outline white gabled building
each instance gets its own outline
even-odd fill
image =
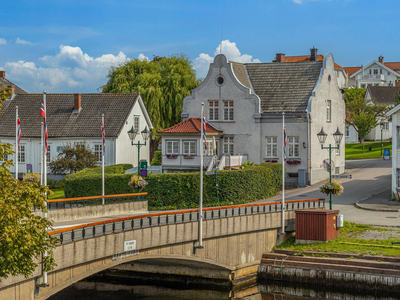
[[[392,151],[391,155],[392,163],[392,181],[391,188],[392,194],[398,197],[398,191],[400,191],[400,133],[400,105],[397,106],[390,110],[386,115],[392,118],[392,125],[393,131],[392,129],[393,134],[392,139]]]
[[[104,122],[106,137],[105,166],[124,163],[130,163],[137,167],[137,147],[131,145],[131,141],[127,133],[132,127],[140,133],[146,126],[150,131],[153,126],[140,94],[108,94],[96,93],[94,94],[46,94],[46,102],[49,151],[47,155],[47,161],[55,160],[64,143],[87,142],[97,156],[100,164],[102,157],[102,133],[100,129],[102,114],[104,114]],[[25,171],[27,164],[31,164],[34,173],[40,173],[41,165],[41,124],[43,117],[39,115],[43,94],[17,94],[10,100],[3,101],[2,110],[0,117],[0,143],[10,143],[15,145],[15,113],[17,105],[21,123],[22,138],[20,144],[18,170],[20,179]],[[141,159],[150,160],[150,142],[140,150]],[[145,143],[139,133],[134,142]],[[15,155],[9,158],[15,161]],[[10,172],[15,172],[14,165]]]

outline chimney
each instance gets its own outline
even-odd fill
[[[310,61],[317,61],[317,54],[318,48],[317,50],[314,46],[312,47],[314,48],[310,49],[311,53],[310,57]]]
[[[81,94],[74,94],[74,113],[78,113],[80,112],[82,108],[81,107]]]
[[[383,63],[384,58],[381,54],[381,56],[379,56],[378,61],[379,59],[379,63]]]
[[[400,81],[398,80],[395,81],[395,86],[398,87],[400,87]]]
[[[5,79],[6,77],[6,71],[0,71],[0,78]]]
[[[11,100],[12,98],[15,93],[15,86],[13,85],[9,86],[8,87],[9,90],[10,88],[9,97]]]
[[[274,62],[285,62],[285,54],[281,53],[277,53],[276,56],[276,58]]]

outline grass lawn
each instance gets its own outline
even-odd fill
[[[326,243],[324,242],[312,244],[295,244],[295,238],[293,237],[275,248],[279,249],[298,250],[300,255],[304,251],[330,252],[366,255],[393,256],[398,257],[400,256],[400,245],[397,244],[391,245],[392,240],[396,242],[400,240],[400,231],[398,230],[374,227],[347,222],[345,220],[344,227],[339,230],[339,237]],[[322,252],[320,256],[324,256]]]
[[[363,155],[362,150],[362,144],[360,143],[350,144],[346,144],[345,147],[345,159],[352,159],[373,158],[380,158],[381,156],[381,143],[379,142],[368,142],[364,144],[365,153]],[[392,152],[392,146],[391,142],[387,141],[383,141],[383,149],[390,149],[390,152]],[[372,147],[371,151],[368,150],[371,145]]]
[[[52,191],[54,194],[53,195],[48,197],[49,200],[56,199],[65,198],[64,189],[53,189]]]

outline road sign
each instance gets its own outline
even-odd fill
[[[27,172],[28,174],[32,174],[32,165],[31,164],[27,164],[26,166]]]
[[[346,174],[348,175],[344,174],[343,174],[341,175],[331,175],[331,178],[340,178],[345,179],[343,178],[347,179],[351,179],[352,177],[352,175]]]
[[[330,170],[329,165],[330,167],[329,163],[329,159],[324,159],[322,163],[323,167],[325,171],[329,172],[329,168]],[[332,169],[336,168],[335,167],[335,165],[334,161],[331,161],[332,165]]]
[[[146,177],[147,175],[147,170],[141,170],[141,175],[142,177]]]
[[[384,153],[383,158],[385,160],[389,160],[390,158],[390,149],[384,149]]]

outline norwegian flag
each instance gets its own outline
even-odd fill
[[[101,124],[102,137],[103,145],[103,153],[105,153],[105,146],[106,148],[105,139],[105,130],[103,121],[102,119]]]
[[[44,100],[42,100],[40,112],[40,116],[41,114],[43,117],[44,131],[45,149],[46,154],[48,151],[48,141],[47,143],[48,136],[47,123],[46,116],[46,112],[45,107]]]
[[[18,114],[17,119],[17,128],[18,142],[17,147],[19,147],[20,142],[22,134],[21,129],[21,122]]]
[[[203,110],[203,139],[205,144],[205,148],[207,151],[207,146],[206,131],[206,120],[205,115]]]
[[[287,138],[286,129],[284,126],[284,144],[283,149],[284,155],[284,159],[286,162],[286,152]]]

